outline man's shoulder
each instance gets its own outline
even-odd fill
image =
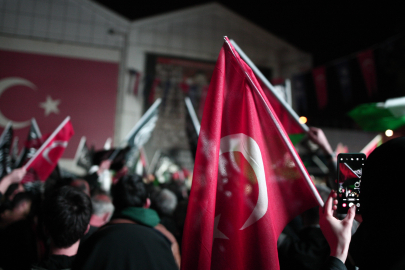
[[[158,245],[163,247],[166,246],[170,249],[170,241],[161,233],[153,228],[146,226],[137,224],[129,223],[120,223],[116,224],[110,224],[106,226],[102,227],[90,236],[80,247],[85,249],[92,248],[96,245],[105,244],[105,249],[112,249],[115,247],[124,247],[133,248],[134,243],[143,243],[148,246],[154,246]]]
[[[97,269],[102,266],[106,269],[177,269],[173,256],[170,243],[159,233],[153,228],[137,224],[129,223],[121,223],[117,224],[111,224],[101,228],[79,247],[78,253],[76,257],[75,266],[79,269]],[[112,267],[105,267],[107,265]]]
[[[138,224],[130,223],[119,223],[115,224],[108,224],[98,229],[94,234],[94,235],[105,236],[110,234],[125,235],[129,234],[130,235],[138,235],[147,237],[152,236],[159,235],[155,229],[151,227]]]
[[[37,264],[35,264],[30,268],[33,270],[52,270],[50,269],[70,270],[72,266],[75,256],[56,255],[52,255]]]

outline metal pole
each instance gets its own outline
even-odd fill
[[[274,95],[283,106],[289,113],[298,124],[302,127],[303,131],[307,133],[309,130],[308,126],[299,122],[299,117],[296,113],[290,106],[290,105],[285,102],[283,98],[281,98],[274,87],[265,77],[254,64],[249,58],[236,43],[235,41],[231,40],[230,41],[231,43],[240,56],[250,67],[255,74],[265,85]]]
[[[189,113],[193,123],[194,127],[196,131],[196,132],[198,136],[200,132],[200,124],[198,119],[191,101],[189,97],[185,97],[185,102]]]
[[[281,136],[296,164],[302,173],[304,177],[307,182],[309,187],[312,191],[314,196],[317,200],[320,206],[323,207],[324,203],[322,199],[316,189],[312,181],[302,163],[299,157],[293,148],[291,143],[288,138],[287,134],[283,133],[283,129],[282,128],[268,106],[264,98],[258,90],[257,86],[254,83],[249,75],[245,70],[232,48],[231,44],[228,41],[226,37],[224,37],[225,41],[229,48],[251,85],[255,90],[259,96],[262,102],[268,113],[268,114],[275,124]]]

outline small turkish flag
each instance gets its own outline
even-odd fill
[[[251,69],[240,58],[227,38],[222,48],[211,81],[204,109],[195,162],[192,186],[183,236],[181,269],[279,269],[277,246],[278,236],[289,221],[304,211],[323,203],[286,133],[264,94]]]
[[[70,121],[70,117],[67,117],[57,128],[43,144],[37,151],[24,167],[28,170],[26,171],[34,170],[37,175],[41,181],[45,181],[52,172],[56,166],[58,161],[59,160],[68,144],[68,142],[74,133],[73,128]]]
[[[353,179],[361,178],[361,171],[359,171],[355,172],[347,163],[339,163],[339,168],[340,172],[339,177],[339,182],[342,183],[349,179]]]

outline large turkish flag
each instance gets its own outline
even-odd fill
[[[30,119],[34,117],[37,121],[42,134],[50,134],[69,114],[75,130],[75,135],[70,142],[63,157],[68,158],[73,158],[81,137],[85,135],[90,145],[94,144],[96,148],[102,148],[107,137],[113,137],[115,117],[118,73],[118,63],[53,56],[48,55],[0,50],[0,133],[9,120],[13,121],[14,135],[19,137],[20,149],[23,145],[29,131]]]
[[[210,85],[205,105],[198,146],[183,238],[181,269],[279,269],[277,246],[278,236],[289,221],[303,211],[322,203],[318,194],[279,120],[269,104],[252,71],[242,60],[227,39],[219,55]]]

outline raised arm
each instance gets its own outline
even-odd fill
[[[14,170],[9,174],[1,179],[0,184],[0,194],[4,194],[7,190],[10,185],[14,183],[19,183],[24,177],[26,173],[26,169],[23,167],[24,168],[19,168]]]

